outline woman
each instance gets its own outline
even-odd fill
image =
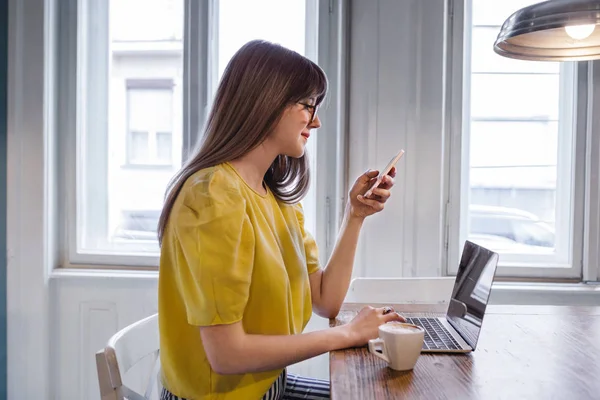
[[[308,394],[329,398],[329,382],[293,376],[285,372],[287,366],[332,350],[361,345],[378,335],[378,325],[403,318],[390,310],[366,308],[347,326],[302,334],[313,311],[327,318],[336,317],[348,289],[359,232],[365,217],[382,210],[393,183],[390,175],[369,200],[362,197],[379,172],[368,171],[357,179],[352,188],[339,238],[331,258],[323,270],[319,265],[316,242],[304,228],[303,211],[298,202],[307,192],[309,180],[308,163],[304,151],[312,129],[321,127],[316,109],[325,97],[327,82],[323,71],[308,59],[283,47],[262,41],[252,41],[243,46],[230,61],[219,85],[201,146],[170,183],[158,230],[161,249],[159,288],[159,320],[164,399],[252,399],[303,398]]]

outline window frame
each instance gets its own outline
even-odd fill
[[[584,194],[584,207],[576,212],[576,216],[583,221],[583,228],[579,233],[580,239],[583,243],[582,268],[582,281],[587,283],[600,282],[600,174],[594,171],[600,171],[600,119],[596,116],[600,115],[600,101],[596,102],[596,99],[600,99],[600,60],[579,63],[578,67],[580,76],[584,76],[588,79],[579,82],[578,101],[588,107],[580,107],[577,116],[578,123],[586,126],[585,142],[580,144],[582,148],[581,152],[584,156],[584,172],[577,177],[577,184],[583,188]]]
[[[316,229],[313,233],[316,237],[321,264],[325,265],[332,253],[337,240],[338,230],[342,223],[348,197],[349,184],[348,180],[349,172],[348,162],[349,154],[349,108],[350,40],[350,18],[351,6],[347,0],[313,0],[318,13],[318,50],[317,61],[328,76],[328,98],[319,108],[319,118],[323,124],[317,137],[316,169],[312,170],[316,198],[315,202]]]
[[[580,211],[584,205],[584,193],[590,189],[582,187],[581,180],[585,173],[586,136],[588,129],[585,119],[580,114],[586,112],[588,105],[580,92],[588,87],[587,75],[581,71],[580,65],[572,63],[562,63],[561,68],[561,92],[567,89],[575,104],[571,112],[568,107],[560,107],[559,124],[573,124],[573,143],[565,143],[566,138],[559,138],[559,147],[568,145],[570,152],[559,152],[558,163],[569,162],[573,159],[571,177],[557,177],[557,185],[564,183],[566,179],[571,179],[569,191],[557,189],[558,195],[556,203],[557,210],[562,213],[556,220],[570,221],[567,231],[572,240],[566,242],[571,254],[569,259],[563,253],[561,263],[552,263],[547,260],[531,259],[532,262],[521,262],[513,259],[508,262],[502,260],[502,253],[497,273],[498,277],[549,279],[582,279],[583,229],[584,221]],[[464,159],[469,157],[468,148],[469,140],[468,127],[463,124],[470,124],[470,114],[468,108],[470,101],[470,91],[469,82],[471,74],[471,0],[459,3],[449,0],[449,19],[451,23],[448,44],[452,54],[449,75],[449,106],[447,110],[450,121],[448,150],[449,154],[449,189],[446,216],[447,275],[455,275],[461,251],[466,237],[467,219],[469,203],[468,194],[469,188],[462,183],[468,180],[468,169],[463,168]],[[560,207],[564,202],[570,202],[570,208]],[[565,229],[557,227],[556,232],[565,234]],[[562,174],[566,173],[563,167]]]
[[[109,2],[96,2],[92,0],[67,0],[59,4],[59,64],[57,80],[60,84],[58,126],[64,133],[59,140],[61,192],[66,194],[66,201],[58,210],[66,223],[61,226],[61,267],[128,268],[155,269],[159,263],[159,253],[137,253],[135,244],[120,247],[116,250],[105,250],[107,246],[94,246],[100,250],[82,251],[80,246],[81,226],[93,226],[100,236],[105,237],[108,202],[106,192],[108,185],[106,152],[108,131],[102,124],[82,123],[86,115],[108,115],[108,62],[96,63],[107,67],[88,68],[91,63],[81,64],[92,57],[109,57],[108,29],[109,19]],[[313,196],[304,200],[310,212],[315,214],[315,233],[323,258],[327,257],[334,242],[329,236],[335,236],[336,230],[330,228],[332,217],[322,218],[321,209],[338,213],[339,207],[328,206],[334,196],[339,197],[339,176],[343,176],[343,154],[334,150],[335,156],[330,156],[332,142],[336,146],[344,134],[345,74],[345,60],[326,51],[330,48],[336,49],[343,45],[339,37],[349,6],[342,0],[306,0],[307,56],[316,61],[325,58],[321,64],[330,79],[331,94],[326,107],[320,107],[319,114],[325,129],[332,131],[329,135],[317,135],[317,154],[313,155]],[[198,1],[184,0],[183,71],[183,125],[182,162],[186,160],[190,152],[197,144],[209,110],[210,102],[218,84],[217,57],[208,57],[218,46],[218,0]],[[81,224],[77,217],[86,199],[93,197],[100,202],[89,208]],[[96,157],[83,157],[86,161],[78,166],[78,154],[88,146],[105,152],[95,152]],[[94,15],[94,30],[88,29],[86,16]],[[97,134],[78,135],[86,129],[94,129]],[[95,82],[94,89],[88,90],[88,82]],[[97,143],[85,142],[91,136]],[[83,93],[85,101],[76,101]],[[317,171],[328,171],[317,176]],[[88,187],[81,186],[87,180]],[[85,44],[95,43],[93,47]],[[145,167],[136,165],[131,168]]]
[[[66,194],[65,203],[60,206],[59,212],[65,224],[60,227],[61,258],[60,265],[64,267],[95,266],[154,267],[158,265],[158,252],[148,256],[137,252],[141,244],[116,242],[108,246],[108,192],[108,151],[109,131],[108,120],[105,116],[109,115],[109,59],[110,55],[109,28],[109,2],[96,2],[92,0],[67,0],[58,4],[58,51],[61,56],[58,61],[58,97],[61,107],[58,112],[58,128],[63,134],[58,138],[59,170],[61,178],[61,192]],[[87,206],[86,199],[94,199],[94,206]],[[94,240],[95,245],[85,246],[85,240]],[[85,234],[91,230],[96,234],[91,239]],[[167,52],[177,51],[177,48],[166,48]],[[95,16],[92,24],[88,19],[90,15]],[[78,215],[83,219],[78,221]]]

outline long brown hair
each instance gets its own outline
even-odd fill
[[[200,170],[239,158],[262,143],[274,129],[287,106],[310,97],[315,97],[317,106],[324,99],[327,89],[327,79],[321,68],[307,58],[282,46],[261,40],[254,40],[246,44],[237,51],[228,64],[221,79],[200,145],[170,182],[167,188],[165,200],[158,224],[158,238],[160,244],[177,197],[187,179]],[[271,165],[264,178],[265,182],[276,197],[285,203],[294,203],[303,198],[308,190],[310,178],[307,155],[297,158],[279,155]]]

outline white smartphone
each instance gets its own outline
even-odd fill
[[[372,194],[373,190],[380,185],[382,181],[384,176],[388,174],[404,154],[404,150],[402,148],[390,161],[383,170],[381,170],[376,180],[369,190],[365,193],[364,197],[369,198]]]

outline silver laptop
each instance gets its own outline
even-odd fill
[[[425,338],[422,352],[436,352],[467,353],[475,350],[479,336],[498,262],[498,254],[469,241],[466,241],[463,251],[448,309],[445,317],[415,317],[407,318],[407,322],[423,327],[425,331]]]

